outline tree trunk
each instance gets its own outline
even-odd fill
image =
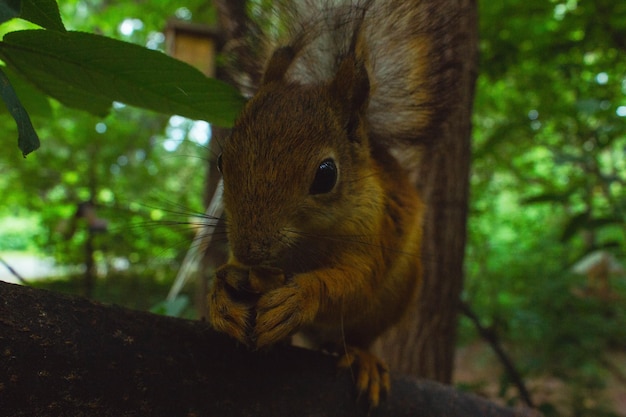
[[[24,416],[122,417],[234,416],[382,416],[537,417],[538,413],[525,409],[515,410],[494,405],[483,399],[435,383],[393,375],[391,397],[378,409],[370,413],[366,405],[355,400],[354,385],[349,372],[337,373],[334,357],[284,345],[270,351],[250,352],[226,336],[211,331],[206,322],[176,319],[103,305],[87,300],[0,282],[0,413],[3,417]]]
[[[463,265],[469,192],[471,114],[477,66],[477,8],[475,0],[439,0],[450,4],[447,8],[459,14],[457,23],[448,27],[455,39],[455,50],[440,52],[455,55],[455,60],[460,62],[458,73],[457,107],[451,109],[444,125],[442,137],[436,139],[433,145],[424,151],[423,160],[416,175],[418,188],[427,206],[424,223],[423,253],[424,283],[420,296],[403,321],[378,342],[376,349],[386,360],[392,369],[450,384],[453,370],[459,300],[463,283]]]

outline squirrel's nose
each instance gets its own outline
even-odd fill
[[[245,241],[233,246],[233,253],[238,262],[249,267],[259,266],[269,264],[270,260],[268,249],[268,246],[259,241]]]

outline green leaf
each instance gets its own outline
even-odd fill
[[[82,83],[89,83],[89,73],[74,65],[65,62],[63,57],[52,56],[36,49],[30,49],[16,45],[10,45],[5,42],[0,42],[0,56],[10,68],[27,80],[41,91],[54,98],[69,107],[80,109],[101,117],[106,116],[109,111],[113,100],[105,96],[105,91],[101,94],[94,94],[77,84]],[[4,39],[27,32],[31,31],[13,32],[5,35]],[[40,32],[54,36],[57,32],[39,30],[31,32]],[[100,86],[101,90],[106,90],[105,86]],[[46,49],[43,44],[40,49]]]
[[[106,111],[111,101],[117,101],[167,114],[175,114],[194,119],[201,119],[220,126],[231,126],[244,101],[235,88],[227,84],[206,77],[196,69],[163,53],[132,44],[97,35],[79,32],[58,32],[39,30],[29,30],[8,33],[0,45],[0,56],[6,63],[42,90],[68,106],[84,109],[98,115]]]
[[[26,108],[30,116],[51,117],[52,115],[52,111],[48,97],[20,77],[14,72],[8,68],[4,67],[0,67],[4,71],[12,86],[24,107]],[[0,114],[5,112],[5,108],[0,108]]]
[[[5,103],[8,110],[15,120],[18,128],[18,146],[24,156],[37,149],[40,145],[39,139],[33,127],[29,117],[26,111],[22,105],[5,73],[0,68],[0,95]]]
[[[0,23],[3,23],[12,19],[19,16],[21,7],[20,0],[0,0]]]
[[[57,3],[55,0],[22,0],[22,8],[20,17],[44,28],[64,32],[66,31],[62,21]]]

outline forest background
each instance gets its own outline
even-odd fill
[[[626,279],[623,267],[626,257],[626,4],[605,0],[595,2],[510,0],[480,3],[480,70],[475,99],[469,231],[464,298],[490,333],[499,339],[546,415],[597,416],[626,416]],[[210,125],[178,116],[167,116],[116,103],[108,115],[99,117],[61,105],[23,84],[20,95],[42,141],[41,148],[24,159],[15,145],[16,125],[4,108],[0,110],[3,150],[0,154],[0,258],[8,262],[24,254],[54,257],[56,264],[65,266],[52,281],[30,283],[65,291],[89,293],[95,299],[176,315],[193,316],[194,287],[188,286],[175,303],[163,302],[193,238],[203,206]],[[58,3],[66,28],[96,33],[160,50],[166,48],[163,30],[169,17],[211,24],[216,16],[207,1],[160,1],[134,2],[66,0]],[[509,377],[478,335],[473,323],[465,317],[460,324],[458,385],[514,404],[518,399]],[[97,280],[93,289],[83,286],[87,259],[93,259]],[[14,19],[0,26],[1,34],[36,26]],[[95,208],[87,218],[75,216],[80,205],[91,200]],[[96,234],[86,223],[91,218],[107,228]]]

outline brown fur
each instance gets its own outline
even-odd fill
[[[434,0],[409,2],[392,0],[347,2],[333,8],[290,10],[299,19],[290,34],[290,46],[278,49],[268,63],[260,90],[246,105],[223,148],[224,201],[231,255],[228,263],[219,269],[208,300],[212,325],[254,348],[267,347],[299,331],[315,345],[331,343],[345,347],[339,366],[358,365],[357,387],[368,393],[371,404],[378,405],[380,394],[389,390],[387,366],[365,350],[385,330],[399,320],[421,284],[420,242],[423,205],[404,170],[390,152],[389,147],[429,136],[436,128],[438,110],[447,102],[440,86],[448,82],[446,68],[436,51],[446,39],[437,37],[445,25]],[[320,163],[330,158],[337,164],[338,176],[335,186],[329,192],[309,193]]]

